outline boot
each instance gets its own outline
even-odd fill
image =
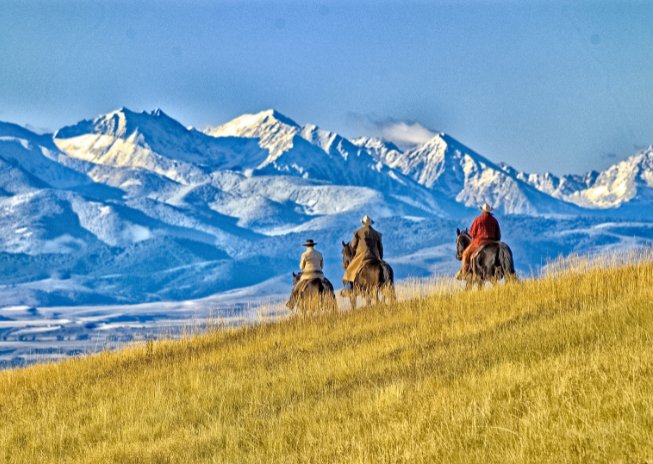
[[[461,269],[455,274],[454,278],[457,280],[466,280],[467,277],[469,273],[469,271],[465,271],[462,269]]]

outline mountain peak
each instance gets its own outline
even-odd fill
[[[295,126],[299,127],[299,124],[290,118],[281,113],[275,109],[267,109],[257,114],[264,118],[268,118],[276,120],[284,124],[291,126]]]
[[[268,109],[257,113],[245,114],[237,117],[226,123],[216,127],[210,127],[205,130],[206,134],[216,137],[226,137],[230,136],[245,137],[264,137],[264,134],[275,133],[280,131],[285,132],[298,132],[302,127],[293,120],[274,109]]]
[[[151,116],[158,117],[164,117],[169,118],[169,117],[162,109],[157,107],[152,111],[150,113]]]
[[[252,114],[244,114],[234,119],[223,126],[231,125],[232,122],[239,121],[241,125],[247,124],[249,126],[258,126],[265,125],[280,124],[296,128],[302,127],[295,121],[274,109],[268,109]]]
[[[432,138],[423,143],[422,146],[429,146],[438,145],[444,143],[447,145],[455,144],[462,145],[459,141],[450,135],[444,132],[440,132],[435,134]]]

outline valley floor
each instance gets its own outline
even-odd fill
[[[126,350],[0,372],[0,462],[184,462],[516,462],[652,462],[653,453],[653,261],[649,258],[643,262],[602,268],[568,269],[541,279],[472,292],[448,293],[306,319],[294,318],[174,341],[152,342]]]
[[[118,348],[130,343],[163,338],[177,338],[203,332],[212,327],[231,327],[257,323],[284,316],[287,312],[281,301],[287,283],[275,278],[258,285],[225,292],[201,299],[184,301],[157,302],[129,305],[115,305],[32,307],[25,305],[0,307],[0,369],[56,360]]]

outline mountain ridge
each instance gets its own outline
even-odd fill
[[[52,134],[38,134],[11,123],[0,123],[0,277],[11,283],[0,287],[7,304],[37,304],[152,301],[162,298],[196,298],[290,274],[307,235],[322,243],[328,274],[341,269],[339,242],[348,240],[363,215],[372,215],[388,241],[388,255],[398,278],[448,273],[457,265],[451,248],[456,227],[465,227],[485,200],[494,204],[505,228],[504,235],[514,248],[520,272],[541,268],[546,259],[573,252],[606,250],[618,246],[633,247],[653,237],[644,212],[653,202],[650,152],[634,156],[595,176],[559,178],[527,175],[483,156],[444,132],[405,152],[389,141],[367,137],[351,139],[313,124],[301,124],[275,110],[243,115],[202,132],[185,126],[161,110],[137,112],[124,107],[59,129]],[[576,203],[612,194],[623,199],[606,208],[583,207]],[[632,224],[604,223],[609,216]],[[558,189],[560,198],[545,190]]]

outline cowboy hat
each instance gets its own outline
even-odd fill
[[[304,244],[303,242],[303,246],[310,247],[312,247],[318,244],[311,239],[308,239]]]
[[[493,207],[489,204],[486,202],[479,208],[484,212],[490,213],[493,211]]]
[[[374,224],[374,221],[367,215],[365,215],[362,219],[361,221],[363,225],[369,225]]]

